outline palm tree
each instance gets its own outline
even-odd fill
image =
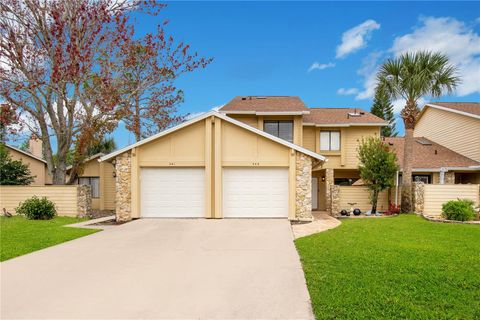
[[[451,94],[460,82],[460,78],[456,76],[458,69],[449,63],[449,59],[444,54],[421,51],[423,52],[407,53],[403,54],[397,58],[387,60],[381,67],[377,75],[378,86],[377,89],[384,90],[394,99],[404,99],[405,105],[401,112],[401,116],[405,125],[405,136],[402,186],[402,200],[401,204],[402,212],[411,212],[412,208],[412,169],[413,147],[414,142],[413,133],[420,110],[417,104],[418,100],[424,96],[430,96],[436,99],[446,93]]]
[[[104,138],[101,140],[96,142],[89,147],[87,151],[87,156],[91,156],[100,153],[108,154],[116,150],[116,146],[115,142],[113,138]]]

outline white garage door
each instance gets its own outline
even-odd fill
[[[278,217],[288,217],[288,168],[260,168],[223,168],[223,213],[224,217],[236,218],[249,217],[263,217],[267,218]]]
[[[180,217],[184,218],[191,217],[205,217],[205,176],[204,168],[141,168],[141,213],[142,217]]]

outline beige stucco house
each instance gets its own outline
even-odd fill
[[[9,145],[5,145],[9,152],[9,153],[13,160],[21,160],[24,164],[28,165],[32,176],[35,176],[34,180],[30,185],[37,186],[41,186],[48,185],[52,184],[52,178],[48,171],[47,164],[42,156],[41,141],[30,140],[29,148],[29,152],[20,149]]]
[[[221,113],[211,111],[128,147],[100,158],[102,162],[114,162],[116,172],[116,212],[118,221],[142,217],[165,217],[222,218],[228,217],[245,218],[288,218],[294,220],[311,220],[311,171],[324,164],[325,157],[315,152],[246,124]]]
[[[312,172],[312,210],[331,211],[331,196],[330,192],[333,185],[351,185],[359,179],[357,149],[362,139],[371,136],[380,136],[380,128],[387,125],[384,120],[360,109],[348,108],[307,108],[299,97],[283,96],[271,97],[236,97],[218,111],[230,117],[243,122],[255,128],[271,133],[314,152],[321,154],[329,160],[322,165],[315,167]]]
[[[325,210],[331,208],[331,187],[335,184],[352,184],[359,179],[357,153],[357,148],[363,137],[380,135],[380,128],[386,125],[385,121],[367,112],[353,109],[310,109],[297,97],[236,97],[217,112],[211,112],[101,158],[101,162],[114,162],[117,176],[116,209],[119,221],[142,217],[203,217],[212,218],[235,217],[283,217],[291,219],[311,219],[311,210]]]

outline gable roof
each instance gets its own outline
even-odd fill
[[[8,148],[9,148],[29,157],[42,162],[46,164],[47,163],[46,160],[45,160],[30,153],[22,150],[20,149],[7,144],[3,144]]]
[[[84,163],[85,163],[98,158],[105,155],[104,153],[98,153],[93,155],[89,157],[88,157],[81,162]],[[70,165],[66,167],[66,170],[69,171],[72,167],[72,165]]]
[[[439,169],[443,167],[446,168],[465,168],[474,167],[480,169],[480,162],[473,160],[428,139],[423,137],[416,137],[413,149],[413,169]],[[384,141],[392,147],[397,156],[397,161],[400,167],[403,168],[404,150],[404,137],[385,137]]]
[[[480,119],[480,102],[433,102],[431,103],[426,103],[419,117],[420,118],[428,107],[455,113],[470,117],[477,118],[475,119]]]
[[[310,156],[321,161],[326,161],[325,157],[319,154],[274,136],[263,131],[250,126],[244,123],[229,117],[228,116],[212,110],[212,111],[202,114],[198,116],[171,128],[158,133],[150,137],[114,152],[101,157],[100,157],[99,161],[105,161],[125,152],[159,138],[181,129],[211,116],[214,116],[233,124],[241,127],[249,131],[259,135],[300,152]]]
[[[360,109],[350,108],[310,108],[310,114],[304,116],[303,119],[304,125],[329,126],[333,127],[340,126],[338,127],[369,125],[380,126],[384,126],[388,125],[386,121],[376,116],[369,112]]]
[[[280,113],[291,114],[304,114],[309,112],[309,110],[298,96],[237,96],[218,110],[223,113],[228,113],[261,114],[269,113],[282,114]]]

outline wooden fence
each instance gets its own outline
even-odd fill
[[[450,200],[463,199],[470,199],[474,201],[477,206],[480,200],[479,198],[480,194],[480,185],[476,184],[424,184],[423,207],[423,214],[431,216],[439,216],[442,212],[442,205]],[[417,200],[421,202],[421,199]]]
[[[85,198],[85,194],[79,191],[82,186],[76,185],[70,185],[66,186],[0,186],[0,211],[4,208],[14,215],[15,209],[20,203],[33,196],[42,197],[46,197],[55,204],[58,216],[82,216],[88,214],[90,209],[86,199]],[[90,201],[90,207],[91,205],[91,199],[89,195]]]
[[[369,189],[364,186],[339,186],[339,200],[338,209],[340,210],[344,209],[349,210],[353,206],[348,203],[356,203],[353,208],[359,208],[363,212],[371,210],[372,206],[370,202],[370,196]],[[377,205],[377,211],[386,211],[388,208],[388,192],[384,191],[379,194]]]

